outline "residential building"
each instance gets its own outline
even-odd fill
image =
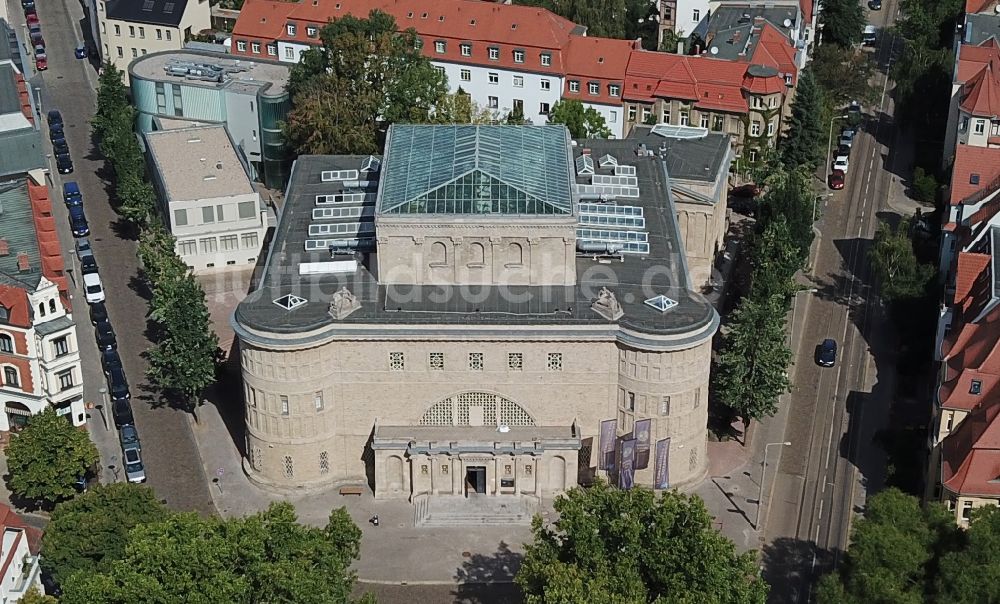
[[[36,588],[39,592],[44,593],[41,577],[40,560],[39,553],[42,531],[27,525],[7,504],[0,504],[0,528],[2,532],[0,539],[0,602],[11,604],[18,602],[31,588]]]
[[[997,195],[1000,190],[1000,148],[971,146],[959,144],[955,149],[955,153],[947,207],[943,217],[942,238],[939,269],[948,293],[953,293],[956,276],[954,264],[956,255],[978,239],[986,229],[993,225],[1000,225],[997,215],[1000,208],[1000,199]]]
[[[32,170],[47,169],[42,143],[42,138],[38,129],[37,105],[34,96],[34,92],[28,84],[14,59],[15,57],[6,45],[0,43],[0,182],[8,177],[21,176]],[[0,23],[0,31],[4,27]]]
[[[255,483],[302,492],[346,481],[372,482],[377,499],[405,498],[417,503],[438,497],[460,498],[475,493],[545,499],[608,471],[613,456],[625,456],[634,442],[640,449],[633,476],[623,460],[610,477],[658,488],[691,486],[705,477],[707,404],[711,343],[719,321],[713,307],[692,288],[670,172],[685,156],[721,171],[730,155],[728,143],[676,140],[664,129],[650,129],[627,140],[571,140],[563,126],[425,126],[396,124],[389,128],[384,157],[302,156],[295,162],[281,218],[259,287],[239,305],[231,321],[240,342],[247,428],[245,471]]]
[[[107,0],[88,0],[88,9],[96,40],[100,41],[99,48],[101,59],[112,62],[122,73],[128,85],[128,64],[134,59],[147,54],[169,50],[180,50],[191,36],[211,27],[211,21],[209,0]]]
[[[0,183],[0,206],[4,212],[0,224],[0,368],[3,377],[0,389],[4,410],[0,417],[0,433],[25,425],[27,418],[50,406],[77,427],[85,424],[82,377],[78,343],[70,308],[68,282],[48,189],[32,176]]]
[[[145,139],[151,172],[165,222],[176,239],[176,250],[179,257],[197,273],[234,267],[254,266],[267,228],[267,209],[248,177],[247,173],[224,126],[217,125],[146,132]]]
[[[137,112],[136,128],[141,134],[179,126],[224,124],[241,157],[249,168],[251,179],[259,181],[272,188],[281,189],[285,185],[291,163],[290,154],[281,131],[281,125],[291,108],[287,87],[290,64],[242,57],[237,59],[225,54],[185,49],[148,54],[133,61],[129,66],[130,85],[133,105]]]
[[[562,91],[562,98],[580,100],[586,108],[594,108],[601,114],[614,138],[623,138],[625,122],[622,103],[627,65],[632,52],[642,49],[639,41],[633,41],[581,36],[572,36],[568,45],[565,62],[566,70],[565,87]]]

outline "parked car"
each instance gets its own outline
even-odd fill
[[[112,413],[116,427],[120,428],[127,425],[134,425],[134,419],[129,399],[123,399],[112,402]]]
[[[862,46],[873,47],[877,45],[877,28],[873,25],[866,25],[863,30],[862,35]]]
[[[85,275],[90,274],[95,274],[99,273],[99,267],[93,254],[89,254],[84,256],[80,259],[81,273]]]
[[[75,240],[75,252],[78,259],[82,259],[83,255],[93,255],[91,244],[88,238],[79,238]]]
[[[110,321],[105,318],[104,320],[99,320],[95,322],[95,337],[98,349],[102,351],[109,350],[117,350],[116,336]]]
[[[110,328],[109,316],[106,307],[104,303],[97,303],[90,305],[90,315],[92,324],[96,326],[98,323],[107,322]]]
[[[57,125],[61,127],[64,123],[61,114],[58,110],[50,110],[47,114],[47,118],[50,129]]]
[[[845,185],[845,173],[840,170],[832,170],[829,176],[829,186],[831,189],[838,190],[843,189]]]
[[[47,71],[47,56],[43,55],[35,58],[35,66],[37,71]]]
[[[833,163],[832,168],[834,170],[839,170],[846,174],[849,168],[849,159],[845,157],[837,158]]]
[[[86,45],[80,46],[75,48],[74,53],[76,59],[84,59],[88,57],[88,51]]]
[[[137,430],[134,425],[126,425],[121,428],[119,432],[120,443],[123,450],[130,448],[134,448],[141,451],[141,444]]]
[[[110,372],[115,369],[119,369],[123,367],[121,359],[116,349],[101,350],[101,361],[103,370],[107,379],[110,375]]]
[[[869,9],[874,11],[878,11],[882,9],[882,0],[869,0],[868,5]]]
[[[70,154],[57,154],[56,159],[57,171],[61,174],[71,174],[74,170],[73,163]]]
[[[53,150],[54,154],[58,155],[63,154],[69,154],[69,148],[65,138],[53,142]]]
[[[37,13],[36,8],[33,3],[29,6],[24,6],[22,5],[25,16],[38,14]]]
[[[68,181],[63,183],[63,193],[64,203],[67,205],[82,205],[82,193],[77,182],[75,181]],[[89,240],[86,245],[89,250]],[[78,244],[77,248],[79,251],[80,247]]]
[[[132,483],[142,483],[146,481],[146,478],[140,452],[138,448],[134,447],[130,447],[123,450],[123,463],[125,467],[125,473],[128,481]]]
[[[21,4],[24,9],[33,8],[35,7],[35,3],[34,0],[21,0]]]
[[[113,368],[108,371],[107,380],[110,396],[112,401],[130,399],[130,392],[128,382],[123,367],[119,366]]]
[[[817,356],[817,362],[820,366],[827,367],[832,367],[835,365],[837,352],[837,342],[833,339],[827,338],[820,344]]]
[[[61,123],[59,124],[50,125],[49,130],[49,134],[50,140],[61,140],[65,141],[65,135],[63,126]]]
[[[90,230],[82,205],[69,205],[69,215],[72,232],[74,237],[85,237],[90,234]]]
[[[36,12],[31,14],[26,14],[26,24],[30,26],[30,25],[40,23]]]
[[[845,128],[842,132],[838,141],[838,146],[843,146],[852,147],[856,134],[856,130],[849,128]]]
[[[105,294],[100,277],[97,273],[88,273],[83,275],[84,289],[87,303],[105,302]]]
[[[838,149],[836,154],[834,156],[834,162],[849,162],[849,153],[842,149]]]
[[[851,146],[847,145],[839,145],[837,151],[837,156],[849,156],[851,148]]]

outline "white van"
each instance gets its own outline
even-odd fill
[[[872,47],[876,45],[877,35],[877,31],[875,25],[866,25],[863,31],[862,38],[862,46],[870,46]]]

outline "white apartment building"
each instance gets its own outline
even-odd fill
[[[11,604],[18,602],[34,586],[40,593],[44,593],[41,577],[40,558],[37,551],[41,534],[39,530],[28,526],[6,505],[0,505],[0,527],[2,531],[0,538],[0,603]]]
[[[255,190],[224,126],[218,125],[153,131],[145,134],[148,155],[163,215],[176,241],[176,250],[181,259],[197,273],[236,267],[253,266],[256,262],[267,227],[266,212],[259,193]]]

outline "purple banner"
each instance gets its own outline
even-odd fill
[[[615,464],[615,448],[617,432],[617,419],[605,420],[601,422],[600,435],[598,469],[603,470],[612,471]]]
[[[622,440],[619,452],[619,466],[618,480],[619,488],[624,489],[631,489],[634,485],[635,458],[637,441],[634,439]]]
[[[658,441],[656,444],[655,456],[654,489],[665,489],[669,488],[669,473],[668,468],[669,454],[670,438],[666,438]]]
[[[650,455],[652,419],[645,419],[636,422],[634,429],[634,436],[637,442],[636,449],[636,458],[635,469],[644,469],[648,467]]]

